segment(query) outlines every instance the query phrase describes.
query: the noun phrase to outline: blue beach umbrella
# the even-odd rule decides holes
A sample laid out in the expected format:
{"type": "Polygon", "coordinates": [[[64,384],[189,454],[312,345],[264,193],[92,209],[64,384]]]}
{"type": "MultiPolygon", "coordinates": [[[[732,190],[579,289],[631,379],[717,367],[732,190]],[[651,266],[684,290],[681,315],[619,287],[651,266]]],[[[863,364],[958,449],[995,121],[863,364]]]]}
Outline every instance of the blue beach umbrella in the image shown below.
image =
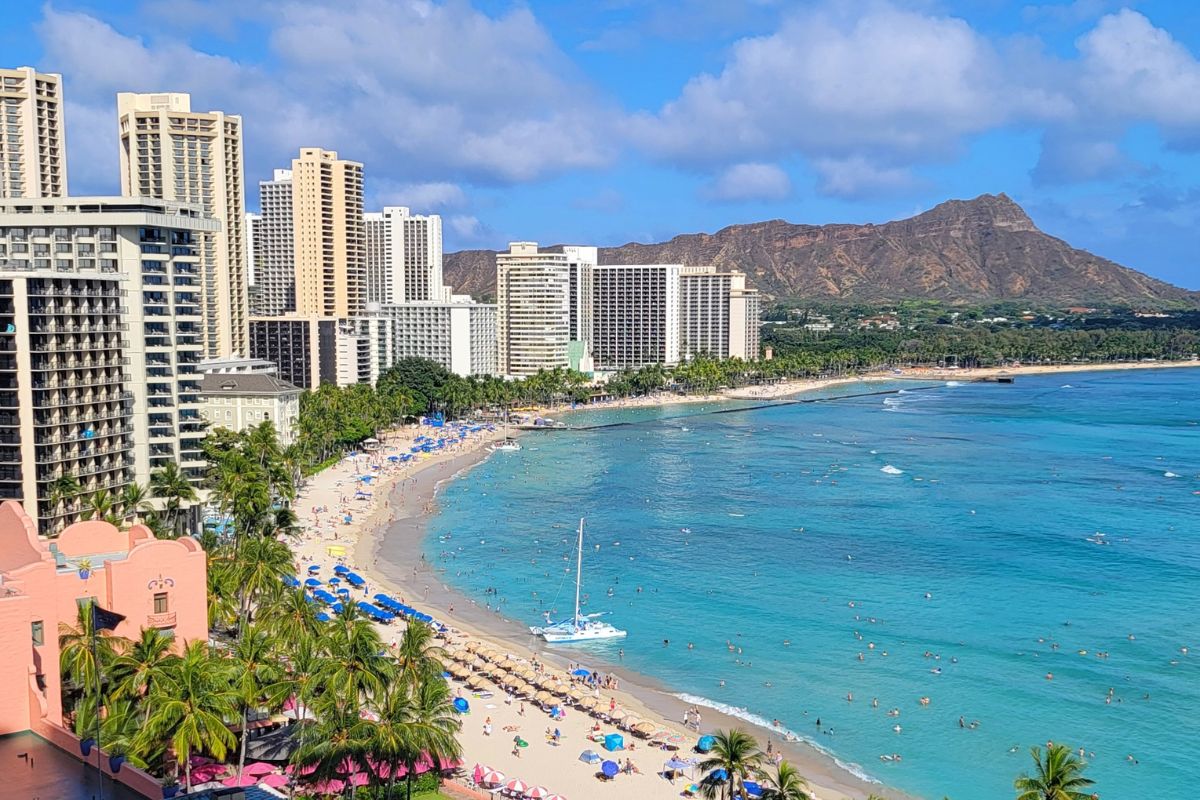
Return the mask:
{"type": "Polygon", "coordinates": [[[709,735],[701,736],[695,748],[701,752],[709,752],[715,745],[715,738],[709,735]]]}
{"type": "Polygon", "coordinates": [[[617,763],[608,759],[601,764],[601,772],[608,778],[614,778],[619,772],[619,767],[617,763]]]}
{"type": "Polygon", "coordinates": [[[343,575],[351,571],[350,570],[349,567],[341,564],[337,564],[333,569],[334,573],[338,575],[343,575]]]}
{"type": "Polygon", "coordinates": [[[320,566],[315,564],[308,566],[308,573],[313,574],[320,571],[320,566]]]}
{"type": "Polygon", "coordinates": [[[340,602],[335,602],[330,606],[330,610],[337,614],[341,614],[344,610],[344,605],[340,602]]]}
{"type": "Polygon", "coordinates": [[[341,595],[350,595],[350,590],[344,587],[340,587],[336,590],[336,594],[341,595]]]}
{"type": "Polygon", "coordinates": [[[305,585],[311,587],[319,586],[323,583],[319,579],[315,578],[309,578],[305,581],[305,585]]]}
{"type": "Polygon", "coordinates": [[[586,669],[577,669],[570,673],[574,676],[583,677],[589,677],[592,673],[586,669]]]}
{"type": "Polygon", "coordinates": [[[327,581],[331,585],[337,585],[341,583],[341,578],[337,577],[332,577],[327,581]]]}
{"type": "Polygon", "coordinates": [[[468,701],[461,697],[459,698],[455,698],[453,702],[453,706],[456,711],[461,714],[466,714],[469,710],[469,705],[468,701]]]}
{"type": "Polygon", "coordinates": [[[316,616],[317,621],[322,622],[328,622],[332,619],[324,612],[319,612],[316,616]]]}
{"type": "Polygon", "coordinates": [[[344,576],[347,581],[353,586],[358,587],[365,584],[365,580],[360,576],[352,572],[347,572],[344,576]]]}
{"type": "Polygon", "coordinates": [[[290,587],[296,587],[300,586],[300,581],[296,577],[289,575],[284,575],[283,580],[284,584],[290,587]]]}

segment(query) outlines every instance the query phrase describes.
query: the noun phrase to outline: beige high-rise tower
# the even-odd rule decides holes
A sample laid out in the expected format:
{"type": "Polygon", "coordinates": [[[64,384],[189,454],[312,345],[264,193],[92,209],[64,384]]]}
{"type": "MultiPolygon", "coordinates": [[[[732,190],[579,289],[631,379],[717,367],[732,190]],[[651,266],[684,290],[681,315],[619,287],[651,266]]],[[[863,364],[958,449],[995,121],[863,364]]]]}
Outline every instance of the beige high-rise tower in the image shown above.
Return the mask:
{"type": "Polygon", "coordinates": [[[22,198],[59,197],[66,194],[67,179],[61,80],[61,75],[39,73],[29,66],[15,69],[0,69],[0,198],[22,198]]]}
{"type": "Polygon", "coordinates": [[[221,223],[221,230],[201,237],[201,307],[203,322],[202,348],[206,359],[248,354],[248,280],[246,258],[243,150],[241,117],[217,111],[201,113],[190,110],[190,95],[183,93],[118,93],[118,106],[122,194],[128,197],[144,196],[198,205],[221,223]]]}
{"type": "Polygon", "coordinates": [[[299,157],[292,162],[292,195],[295,279],[295,311],[302,315],[347,317],[362,314],[366,303],[366,255],[363,210],[363,168],[361,163],[338,159],[336,152],[315,148],[302,148],[299,157]]]}

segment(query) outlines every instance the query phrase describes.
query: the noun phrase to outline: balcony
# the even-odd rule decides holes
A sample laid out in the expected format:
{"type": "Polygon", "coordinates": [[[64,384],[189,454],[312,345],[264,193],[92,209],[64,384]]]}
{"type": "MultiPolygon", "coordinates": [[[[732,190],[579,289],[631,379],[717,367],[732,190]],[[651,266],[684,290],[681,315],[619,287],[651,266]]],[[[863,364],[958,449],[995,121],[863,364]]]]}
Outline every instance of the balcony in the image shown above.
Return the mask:
{"type": "Polygon", "coordinates": [[[170,628],[176,626],[176,612],[164,612],[166,613],[153,614],[147,615],[147,626],[155,628],[170,628]]]}

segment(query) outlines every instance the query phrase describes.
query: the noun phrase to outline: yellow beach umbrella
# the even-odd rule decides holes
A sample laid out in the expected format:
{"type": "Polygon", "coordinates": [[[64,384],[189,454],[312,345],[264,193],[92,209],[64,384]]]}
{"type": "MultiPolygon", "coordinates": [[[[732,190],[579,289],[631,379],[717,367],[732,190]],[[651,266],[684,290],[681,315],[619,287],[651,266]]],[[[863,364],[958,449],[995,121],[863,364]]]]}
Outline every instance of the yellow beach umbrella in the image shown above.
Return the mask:
{"type": "Polygon", "coordinates": [[[549,692],[545,690],[539,690],[533,696],[533,701],[540,703],[545,703],[553,701],[554,696],[549,692]]]}
{"type": "Polygon", "coordinates": [[[581,689],[577,688],[571,688],[565,695],[574,701],[579,701],[583,699],[584,693],[581,689]]]}
{"type": "Polygon", "coordinates": [[[577,702],[578,706],[586,710],[594,709],[598,703],[597,698],[590,696],[584,697],[577,702]]]}
{"type": "Polygon", "coordinates": [[[482,688],[486,685],[486,681],[479,675],[474,675],[467,679],[467,685],[473,688],[482,688]]]}
{"type": "Polygon", "coordinates": [[[469,641],[464,645],[464,649],[471,652],[475,651],[479,648],[480,644],[478,641],[469,641]]]}

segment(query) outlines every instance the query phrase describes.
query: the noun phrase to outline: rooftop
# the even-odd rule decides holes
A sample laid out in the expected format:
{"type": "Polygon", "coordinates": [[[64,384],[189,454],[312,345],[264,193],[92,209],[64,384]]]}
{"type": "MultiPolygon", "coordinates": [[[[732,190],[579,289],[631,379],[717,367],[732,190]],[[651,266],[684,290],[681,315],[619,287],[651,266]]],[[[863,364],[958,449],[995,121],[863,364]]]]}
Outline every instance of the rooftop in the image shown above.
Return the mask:
{"type": "Polygon", "coordinates": [[[303,392],[300,388],[274,375],[263,373],[207,373],[203,375],[200,391],[204,396],[238,395],[281,395],[303,392]]]}
{"type": "MultiPolygon", "coordinates": [[[[4,787],[3,796],[16,799],[93,800],[98,796],[99,783],[94,761],[90,767],[30,731],[0,737],[0,784],[4,787]]],[[[105,775],[102,794],[106,800],[144,800],[141,795],[105,775]]]]}

